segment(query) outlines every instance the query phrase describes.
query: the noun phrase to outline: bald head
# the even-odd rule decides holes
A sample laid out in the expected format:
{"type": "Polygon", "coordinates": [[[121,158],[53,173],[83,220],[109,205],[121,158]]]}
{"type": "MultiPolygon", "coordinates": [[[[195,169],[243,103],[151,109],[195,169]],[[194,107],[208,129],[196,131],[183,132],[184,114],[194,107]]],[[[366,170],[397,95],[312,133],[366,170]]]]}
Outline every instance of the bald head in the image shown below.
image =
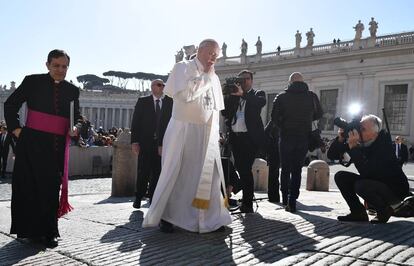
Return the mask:
{"type": "Polygon", "coordinates": [[[304,80],[302,74],[299,72],[295,72],[291,74],[288,81],[290,82],[288,83],[299,82],[304,82],[304,80]]]}

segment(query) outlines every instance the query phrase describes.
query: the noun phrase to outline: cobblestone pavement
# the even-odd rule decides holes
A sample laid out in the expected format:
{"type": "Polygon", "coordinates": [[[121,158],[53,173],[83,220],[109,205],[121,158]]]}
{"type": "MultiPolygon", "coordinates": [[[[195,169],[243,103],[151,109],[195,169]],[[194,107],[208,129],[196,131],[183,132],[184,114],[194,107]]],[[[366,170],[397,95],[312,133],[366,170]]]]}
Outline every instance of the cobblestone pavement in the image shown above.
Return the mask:
{"type": "Polygon", "coordinates": [[[0,265],[198,265],[249,265],[264,264],[287,265],[414,265],[414,218],[405,219],[392,217],[388,223],[383,225],[372,225],[368,223],[341,223],[336,220],[337,215],[348,213],[346,205],[332,183],[330,192],[301,191],[296,214],[286,213],[281,205],[267,202],[265,193],[256,193],[257,203],[257,212],[253,214],[232,214],[233,222],[223,233],[196,234],[177,229],[174,234],[163,234],[156,228],[142,228],[141,224],[147,209],[147,203],[139,211],[132,208],[133,197],[123,198],[110,197],[111,185],[111,178],[70,180],[70,202],[76,209],[58,221],[62,237],[57,248],[45,249],[39,244],[31,243],[25,240],[17,240],[14,235],[9,235],[10,219],[10,179],[2,180],[0,184],[0,265]]]}

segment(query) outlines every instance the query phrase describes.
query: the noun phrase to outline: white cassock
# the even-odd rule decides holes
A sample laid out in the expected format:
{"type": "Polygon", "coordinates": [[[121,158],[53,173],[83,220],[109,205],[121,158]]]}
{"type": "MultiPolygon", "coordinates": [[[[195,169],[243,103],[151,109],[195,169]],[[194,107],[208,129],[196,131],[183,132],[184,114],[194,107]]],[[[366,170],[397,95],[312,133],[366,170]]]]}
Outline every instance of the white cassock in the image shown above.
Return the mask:
{"type": "Polygon", "coordinates": [[[188,231],[204,233],[213,231],[224,225],[230,224],[232,219],[225,205],[225,201],[220,188],[224,181],[219,146],[219,113],[224,107],[223,99],[220,82],[213,70],[208,73],[203,73],[203,66],[196,57],[194,60],[176,63],[170,75],[165,88],[163,92],[173,98],[174,102],[172,116],[166,130],[163,142],[162,168],[158,183],[153,196],[151,205],[143,221],[143,227],[157,226],[162,219],[188,231]]]}

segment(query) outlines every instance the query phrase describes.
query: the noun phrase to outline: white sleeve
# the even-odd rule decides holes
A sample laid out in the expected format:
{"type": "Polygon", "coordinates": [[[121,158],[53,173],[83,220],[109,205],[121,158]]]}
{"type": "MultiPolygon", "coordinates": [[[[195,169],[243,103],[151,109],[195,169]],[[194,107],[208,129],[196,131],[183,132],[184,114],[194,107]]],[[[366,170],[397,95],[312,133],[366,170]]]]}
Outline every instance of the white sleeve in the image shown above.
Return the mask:
{"type": "Polygon", "coordinates": [[[185,62],[180,62],[175,65],[169,77],[165,88],[164,93],[171,97],[175,100],[186,102],[190,102],[195,100],[212,87],[211,82],[211,78],[209,74],[205,73],[200,74],[195,67],[192,66],[191,63],[185,62]]]}

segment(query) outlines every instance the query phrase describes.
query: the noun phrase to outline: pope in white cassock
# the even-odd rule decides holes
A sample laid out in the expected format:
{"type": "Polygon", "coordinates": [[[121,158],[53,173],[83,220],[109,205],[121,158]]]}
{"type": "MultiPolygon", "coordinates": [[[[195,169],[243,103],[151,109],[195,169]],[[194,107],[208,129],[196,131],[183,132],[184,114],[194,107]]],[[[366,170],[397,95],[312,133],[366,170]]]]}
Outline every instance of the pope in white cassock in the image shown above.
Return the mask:
{"type": "Polygon", "coordinates": [[[166,130],[163,142],[162,159],[162,168],[158,183],[154,193],[151,205],[143,221],[143,227],[158,226],[161,220],[161,231],[164,225],[174,225],[189,231],[203,233],[224,229],[223,226],[231,223],[231,217],[226,207],[226,202],[219,188],[224,187],[224,179],[221,162],[219,146],[219,113],[224,107],[222,92],[219,79],[214,70],[214,64],[220,51],[218,44],[215,40],[207,39],[200,43],[196,57],[192,60],[180,62],[175,65],[168,79],[164,93],[173,98],[174,102],[171,119],[166,130]]]}

